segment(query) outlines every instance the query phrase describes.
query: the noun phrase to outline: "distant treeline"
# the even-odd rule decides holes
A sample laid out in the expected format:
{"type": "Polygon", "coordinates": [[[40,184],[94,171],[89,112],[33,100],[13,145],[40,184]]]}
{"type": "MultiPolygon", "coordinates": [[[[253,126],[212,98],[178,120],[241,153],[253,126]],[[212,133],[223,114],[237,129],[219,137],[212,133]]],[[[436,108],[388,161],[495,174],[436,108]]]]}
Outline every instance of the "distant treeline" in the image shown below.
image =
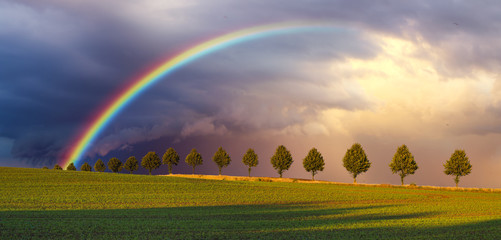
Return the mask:
{"type": "MultiPolygon", "coordinates": [[[[352,175],[355,183],[358,175],[368,171],[371,166],[371,164],[360,143],[355,143],[346,153],[343,159],[343,165],[352,175]]],[[[397,150],[389,166],[393,174],[399,174],[401,179],[401,184],[404,185],[404,178],[408,175],[414,174],[418,168],[416,161],[406,145],[401,145],[397,150]]],[[[460,176],[465,176],[471,173],[472,166],[469,161],[464,150],[455,150],[448,161],[443,164],[445,174],[454,176],[454,180],[457,188],[460,176]]],[[[149,171],[150,176],[152,170],[159,168],[163,164],[168,165],[169,174],[172,174],[173,166],[178,165],[180,158],[178,154],[173,148],[168,148],[161,159],[155,152],[148,152],[142,159],[141,166],[149,171]]],[[[273,167],[281,177],[284,171],[288,170],[293,162],[292,155],[285,146],[279,145],[270,160],[273,167]]],[[[317,173],[324,170],[325,163],[322,155],[316,148],[312,148],[303,160],[304,169],[312,174],[312,181],[317,173]]],[[[132,155],[124,163],[116,157],[112,158],[107,162],[108,169],[115,173],[124,169],[131,172],[131,174],[139,168],[138,160],[132,155]]],[[[220,146],[211,159],[217,164],[219,171],[219,175],[221,175],[222,168],[226,167],[231,163],[231,158],[227,152],[220,146]]],[[[249,148],[242,158],[242,162],[248,167],[249,178],[251,175],[251,168],[257,166],[259,162],[258,156],[252,148],[249,148]]],[[[194,175],[196,166],[203,164],[203,159],[201,155],[196,149],[192,149],[190,153],[186,156],[185,161],[188,165],[192,166],[194,175]]],[[[81,167],[81,171],[92,171],[93,167],[97,172],[103,172],[107,169],[105,163],[99,158],[92,168],[86,161],[81,167]]],[[[73,163],[70,163],[65,170],[73,171],[77,170],[73,163]]],[[[62,167],[57,164],[53,168],[57,170],[62,170],[62,167]]]]}

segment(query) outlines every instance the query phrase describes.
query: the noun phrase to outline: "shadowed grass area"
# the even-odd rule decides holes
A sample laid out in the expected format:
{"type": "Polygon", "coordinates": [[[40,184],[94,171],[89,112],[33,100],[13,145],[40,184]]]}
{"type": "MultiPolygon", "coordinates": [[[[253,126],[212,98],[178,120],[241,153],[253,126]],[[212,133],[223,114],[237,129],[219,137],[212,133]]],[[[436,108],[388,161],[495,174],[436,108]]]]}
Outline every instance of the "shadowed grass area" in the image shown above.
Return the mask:
{"type": "Polygon", "coordinates": [[[326,184],[318,183],[228,181],[185,178],[104,173],[74,172],[32,169],[0,168],[0,239],[173,239],[199,238],[206,239],[357,239],[364,238],[383,239],[500,239],[501,232],[501,194],[497,192],[464,192],[437,190],[326,184]]]}
{"type": "Polygon", "coordinates": [[[48,239],[112,239],[135,238],[160,239],[181,238],[238,239],[297,239],[314,238],[357,239],[361,238],[398,239],[495,239],[501,236],[501,219],[486,220],[475,222],[451,221],[444,218],[437,218],[438,213],[426,211],[400,214],[391,209],[399,206],[388,205],[341,208],[321,206],[286,205],[258,205],[212,206],[165,208],[138,209],[94,210],[17,211],[0,212],[2,220],[0,238],[5,239],[33,238],[48,239]]]}

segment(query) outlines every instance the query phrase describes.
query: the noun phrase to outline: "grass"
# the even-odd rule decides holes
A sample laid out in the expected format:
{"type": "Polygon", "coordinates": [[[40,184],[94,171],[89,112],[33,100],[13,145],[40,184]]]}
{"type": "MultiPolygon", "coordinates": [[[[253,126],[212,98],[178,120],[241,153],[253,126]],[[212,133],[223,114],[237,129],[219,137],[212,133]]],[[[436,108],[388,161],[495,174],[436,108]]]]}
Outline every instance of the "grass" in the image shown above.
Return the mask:
{"type": "Polygon", "coordinates": [[[358,239],[362,238],[385,239],[501,239],[501,192],[453,191],[442,189],[360,186],[319,183],[315,184],[300,182],[270,182],[269,178],[256,181],[219,180],[197,178],[78,172],[34,169],[0,168],[0,239],[174,239],[200,238],[207,239],[300,239],[308,238],[321,239],[358,239]]]}

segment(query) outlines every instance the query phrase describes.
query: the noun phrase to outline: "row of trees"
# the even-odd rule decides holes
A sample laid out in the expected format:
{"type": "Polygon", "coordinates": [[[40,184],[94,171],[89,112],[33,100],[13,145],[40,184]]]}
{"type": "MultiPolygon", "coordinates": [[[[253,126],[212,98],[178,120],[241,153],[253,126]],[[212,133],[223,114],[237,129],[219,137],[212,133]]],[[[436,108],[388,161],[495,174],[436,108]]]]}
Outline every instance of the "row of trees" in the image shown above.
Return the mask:
{"type": "MultiPolygon", "coordinates": [[[[416,161],[406,145],[402,145],[397,150],[389,166],[393,174],[398,174],[401,179],[401,184],[404,185],[404,178],[415,173],[418,168],[416,161]]],[[[343,166],[352,174],[355,184],[357,176],[369,170],[371,163],[362,147],[359,143],[355,143],[346,153],[343,159],[343,166]]],[[[444,165],[444,174],[455,176],[454,180],[457,188],[460,176],[467,176],[471,171],[472,167],[464,150],[455,150],[448,161],[444,165]]],[[[155,152],[149,152],[142,158],[141,165],[143,168],[148,169],[150,176],[152,170],[159,168],[163,164],[168,165],[169,174],[172,174],[172,170],[173,166],[178,165],[180,158],[177,152],[173,148],[169,148],[164,154],[161,160],[155,152]]],[[[292,156],[285,146],[279,145],[270,160],[270,162],[281,178],[283,173],[289,169],[293,162],[292,156]]],[[[314,180],[316,174],[324,170],[325,163],[322,155],[316,148],[312,148],[303,160],[303,166],[307,172],[312,173],[312,180],[314,180]]],[[[117,158],[111,158],[107,164],[109,169],[113,172],[118,172],[125,169],[132,173],[138,169],[139,163],[135,157],[131,155],[124,164],[117,158]]],[[[231,158],[227,152],[220,146],[211,159],[218,165],[219,175],[221,175],[222,169],[230,164],[231,158]]],[[[249,148],[241,160],[248,168],[249,177],[251,174],[251,168],[259,165],[258,156],[252,148],[249,148]]],[[[203,164],[203,159],[201,155],[196,149],[192,149],[190,153],[186,156],[185,161],[188,165],[192,166],[194,175],[196,166],[203,164]]],[[[106,171],[106,166],[102,160],[98,159],[93,168],[99,172],[106,171]]],[[[81,167],[81,171],[92,171],[92,167],[86,162],[81,167]]],[[[67,168],[67,170],[77,170],[72,162],[67,168]]],[[[60,166],[56,164],[54,169],[63,170],[60,166]]]]}

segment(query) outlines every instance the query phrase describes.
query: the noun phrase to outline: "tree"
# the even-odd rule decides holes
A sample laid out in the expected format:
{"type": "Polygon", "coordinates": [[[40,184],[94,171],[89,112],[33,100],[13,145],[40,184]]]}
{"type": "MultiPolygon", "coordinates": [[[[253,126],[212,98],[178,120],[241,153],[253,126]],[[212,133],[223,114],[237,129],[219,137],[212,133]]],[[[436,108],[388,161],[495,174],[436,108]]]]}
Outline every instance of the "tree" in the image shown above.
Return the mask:
{"type": "Polygon", "coordinates": [[[456,187],[458,187],[459,179],[460,176],[465,176],[471,173],[472,167],[466,154],[464,150],[455,150],[455,151],[451,156],[449,160],[443,165],[445,169],[444,174],[456,176],[454,180],[456,184],[456,187]]]}
{"type": "Polygon", "coordinates": [[[56,163],[53,169],[56,170],[62,170],[62,167],[57,164],[56,163]]]}
{"type": "Polygon", "coordinates": [[[161,166],[161,161],[156,152],[150,151],[152,152],[148,152],[142,159],[141,166],[144,168],[149,170],[149,175],[151,175],[151,171],[154,169],[156,169],[161,166]]]}
{"type": "Polygon", "coordinates": [[[97,159],[99,160],[95,163],[94,168],[96,171],[100,172],[104,172],[106,169],[106,167],[104,163],[101,159],[97,159]]]}
{"type": "Polygon", "coordinates": [[[323,157],[319,151],[315,148],[312,148],[309,152],[307,156],[303,159],[303,165],[306,171],[312,173],[312,180],[314,180],[314,176],[316,175],[318,171],[323,171],[325,163],[323,157]]]}
{"type": "Polygon", "coordinates": [[[293,161],[292,157],[289,151],[283,145],[279,145],[281,146],[278,146],[275,153],[272,157],[271,160],[271,164],[273,165],[274,169],[276,169],[280,176],[281,179],[284,171],[289,169],[293,161]]]}
{"type": "Polygon", "coordinates": [[[219,171],[219,175],[221,175],[221,171],[223,167],[225,167],[229,165],[231,161],[231,159],[227,152],[221,147],[219,147],[212,159],[218,165],[219,171]]]}
{"type": "Polygon", "coordinates": [[[114,157],[109,160],[108,164],[107,164],[109,169],[113,171],[112,172],[116,173],[122,170],[123,166],[122,162],[117,158],[114,157]]]}
{"type": "Polygon", "coordinates": [[[196,151],[196,149],[192,149],[190,153],[187,156],[185,160],[185,162],[189,165],[193,167],[193,175],[195,172],[195,168],[197,165],[201,165],[203,164],[203,160],[201,154],[196,151]]]}
{"type": "Polygon", "coordinates": [[[81,171],[92,171],[92,167],[86,162],[81,166],[81,171]]]}
{"type": "Polygon", "coordinates": [[[49,168],[46,166],[45,165],[42,169],[46,170],[47,169],[49,168]]]}
{"type": "Polygon", "coordinates": [[[71,171],[76,171],[76,168],[73,163],[70,163],[66,168],[66,170],[71,171]]]}
{"type": "Polygon", "coordinates": [[[180,157],[179,156],[177,152],[171,147],[172,148],[167,149],[163,156],[163,164],[167,164],[168,166],[169,175],[170,174],[172,174],[172,165],[178,165],[180,157]]]}
{"type": "Polygon", "coordinates": [[[131,174],[136,170],[138,169],[138,162],[135,156],[130,156],[126,161],[124,165],[124,168],[129,171],[130,171],[131,174]]]}
{"type": "Polygon", "coordinates": [[[410,152],[407,146],[404,144],[398,148],[394,156],[392,161],[389,165],[393,174],[398,173],[400,173],[399,174],[401,178],[401,184],[404,185],[404,179],[407,175],[412,174],[416,173],[415,172],[418,168],[417,164],[414,159],[414,157],[410,152]]]}
{"type": "Polygon", "coordinates": [[[356,184],[356,177],[360,174],[364,172],[367,172],[371,165],[362,147],[359,143],[354,143],[350,149],[348,149],[343,159],[343,166],[352,174],[354,179],[354,183],[356,184]]]}
{"type": "Polygon", "coordinates": [[[246,153],[243,157],[242,162],[246,165],[248,166],[248,170],[249,176],[250,178],[251,172],[251,167],[254,167],[258,165],[258,156],[252,148],[249,148],[246,153]]]}

